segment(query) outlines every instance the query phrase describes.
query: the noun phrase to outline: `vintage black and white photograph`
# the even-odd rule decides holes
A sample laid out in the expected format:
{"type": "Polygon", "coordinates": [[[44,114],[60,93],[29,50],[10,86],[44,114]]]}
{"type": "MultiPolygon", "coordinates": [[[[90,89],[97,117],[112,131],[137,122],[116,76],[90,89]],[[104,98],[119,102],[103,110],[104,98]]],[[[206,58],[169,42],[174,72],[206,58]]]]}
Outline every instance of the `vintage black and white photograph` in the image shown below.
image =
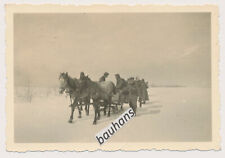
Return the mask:
{"type": "MultiPolygon", "coordinates": [[[[166,12],[143,11],[95,11],[57,12],[52,13],[45,12],[13,12],[11,22],[12,26],[12,39],[11,43],[12,49],[11,68],[12,72],[11,79],[13,109],[10,116],[13,122],[11,130],[13,143],[18,144],[31,144],[77,143],[83,150],[87,149],[82,144],[94,144],[97,149],[111,144],[160,143],[203,143],[208,144],[217,142],[217,129],[214,130],[217,118],[215,110],[218,106],[217,100],[217,82],[212,74],[217,74],[215,67],[215,59],[218,54],[214,50],[215,45],[213,41],[214,35],[213,7],[204,11],[205,7],[200,7],[203,11],[191,11],[185,10],[181,12],[170,11],[166,12]],[[107,141],[101,145],[100,138],[95,135],[111,124],[107,134],[103,134],[101,139],[107,141]],[[122,122],[114,123],[113,121],[120,117],[125,118],[122,122]],[[123,114],[130,109],[129,114],[123,114]]],[[[127,149],[125,144],[121,149],[127,149]]]]}

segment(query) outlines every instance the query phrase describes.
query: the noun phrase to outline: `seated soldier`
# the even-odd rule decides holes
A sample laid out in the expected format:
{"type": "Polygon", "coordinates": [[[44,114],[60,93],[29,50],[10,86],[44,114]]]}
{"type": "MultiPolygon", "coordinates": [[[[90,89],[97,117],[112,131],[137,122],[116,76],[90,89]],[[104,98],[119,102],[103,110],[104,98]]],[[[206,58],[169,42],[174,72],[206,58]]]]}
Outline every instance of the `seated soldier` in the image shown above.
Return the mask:
{"type": "Polygon", "coordinates": [[[108,78],[109,73],[107,72],[105,72],[103,76],[99,79],[99,82],[103,82],[106,81],[107,76],[108,78]]]}

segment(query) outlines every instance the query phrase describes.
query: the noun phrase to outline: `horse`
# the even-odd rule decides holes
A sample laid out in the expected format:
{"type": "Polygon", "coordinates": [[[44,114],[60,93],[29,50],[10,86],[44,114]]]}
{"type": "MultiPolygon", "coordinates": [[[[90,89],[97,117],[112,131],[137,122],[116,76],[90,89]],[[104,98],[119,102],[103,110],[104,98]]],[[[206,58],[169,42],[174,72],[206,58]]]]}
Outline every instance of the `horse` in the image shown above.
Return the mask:
{"type": "Polygon", "coordinates": [[[70,108],[71,106],[71,113],[70,118],[68,122],[71,123],[72,123],[74,111],[76,106],[78,108],[79,114],[78,118],[81,118],[81,110],[82,104],[83,102],[87,103],[85,105],[86,115],[89,115],[89,112],[90,100],[88,96],[86,97],[82,97],[81,99],[79,89],[80,85],[80,81],[78,79],[70,77],[67,72],[65,73],[63,72],[62,74],[61,72],[59,76],[60,84],[59,90],[60,89],[59,93],[61,94],[65,92],[67,94],[69,94],[71,103],[70,108]]]}
{"type": "Polygon", "coordinates": [[[110,81],[106,81],[102,82],[92,81],[88,76],[83,80],[81,81],[82,83],[80,88],[90,96],[93,101],[93,105],[95,113],[93,124],[95,125],[100,118],[100,112],[101,100],[105,101],[104,102],[104,114],[106,111],[106,107],[108,104],[108,117],[110,116],[110,112],[112,101],[112,96],[116,93],[116,89],[114,83],[110,81]]]}

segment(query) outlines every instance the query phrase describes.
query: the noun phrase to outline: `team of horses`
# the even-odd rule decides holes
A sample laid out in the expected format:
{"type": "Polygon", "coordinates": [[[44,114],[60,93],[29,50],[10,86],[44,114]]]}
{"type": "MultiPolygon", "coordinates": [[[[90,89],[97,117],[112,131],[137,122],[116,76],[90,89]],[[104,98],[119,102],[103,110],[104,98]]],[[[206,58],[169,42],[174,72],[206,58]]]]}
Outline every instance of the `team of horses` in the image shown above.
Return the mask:
{"type": "MultiPolygon", "coordinates": [[[[77,108],[79,112],[79,114],[78,118],[81,118],[81,112],[83,109],[83,105],[85,108],[86,115],[89,115],[89,109],[91,104],[93,105],[95,116],[94,114],[94,119],[93,124],[95,124],[98,122],[96,121],[100,119],[100,112],[104,110],[104,115],[110,116],[111,110],[111,109],[116,110],[118,110],[118,105],[121,105],[121,110],[123,106],[123,104],[127,102],[124,98],[122,102],[120,99],[117,103],[112,102],[112,98],[119,94],[117,94],[117,92],[115,84],[111,81],[97,82],[99,81],[93,81],[87,76],[86,76],[81,80],[76,78],[72,78],[72,77],[68,75],[68,72],[62,72],[59,76],[60,83],[59,92],[60,94],[65,93],[70,96],[71,105],[70,103],[71,111],[71,113],[69,121],[69,123],[72,123],[74,114],[75,108],[77,108]]],[[[140,92],[144,92],[144,91],[140,89],[142,87],[139,85],[137,85],[137,89],[139,86],[139,94],[138,98],[139,96],[140,108],[143,103],[145,103],[146,97],[146,93],[142,93],[142,95],[140,92]]],[[[147,92],[147,89],[144,90],[147,92]]],[[[118,99],[121,98],[121,97],[118,97],[118,99]]],[[[126,98],[126,96],[122,97],[126,98]]]]}

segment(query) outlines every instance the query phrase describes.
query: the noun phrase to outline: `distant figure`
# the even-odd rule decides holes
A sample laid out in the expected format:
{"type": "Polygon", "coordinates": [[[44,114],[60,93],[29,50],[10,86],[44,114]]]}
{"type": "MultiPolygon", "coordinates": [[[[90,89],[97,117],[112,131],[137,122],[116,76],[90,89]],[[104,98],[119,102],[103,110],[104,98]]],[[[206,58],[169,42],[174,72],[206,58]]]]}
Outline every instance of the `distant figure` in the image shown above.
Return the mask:
{"type": "Polygon", "coordinates": [[[108,78],[109,73],[107,72],[105,72],[103,76],[99,79],[99,82],[103,82],[106,81],[107,76],[108,78]]]}
{"type": "Polygon", "coordinates": [[[141,85],[143,89],[144,93],[144,100],[143,100],[145,104],[146,99],[148,102],[149,98],[148,93],[147,88],[148,90],[148,85],[146,83],[144,79],[141,80],[141,85]]]}
{"type": "Polygon", "coordinates": [[[86,76],[85,76],[84,72],[81,72],[80,75],[80,80],[84,80],[86,76]]]}

